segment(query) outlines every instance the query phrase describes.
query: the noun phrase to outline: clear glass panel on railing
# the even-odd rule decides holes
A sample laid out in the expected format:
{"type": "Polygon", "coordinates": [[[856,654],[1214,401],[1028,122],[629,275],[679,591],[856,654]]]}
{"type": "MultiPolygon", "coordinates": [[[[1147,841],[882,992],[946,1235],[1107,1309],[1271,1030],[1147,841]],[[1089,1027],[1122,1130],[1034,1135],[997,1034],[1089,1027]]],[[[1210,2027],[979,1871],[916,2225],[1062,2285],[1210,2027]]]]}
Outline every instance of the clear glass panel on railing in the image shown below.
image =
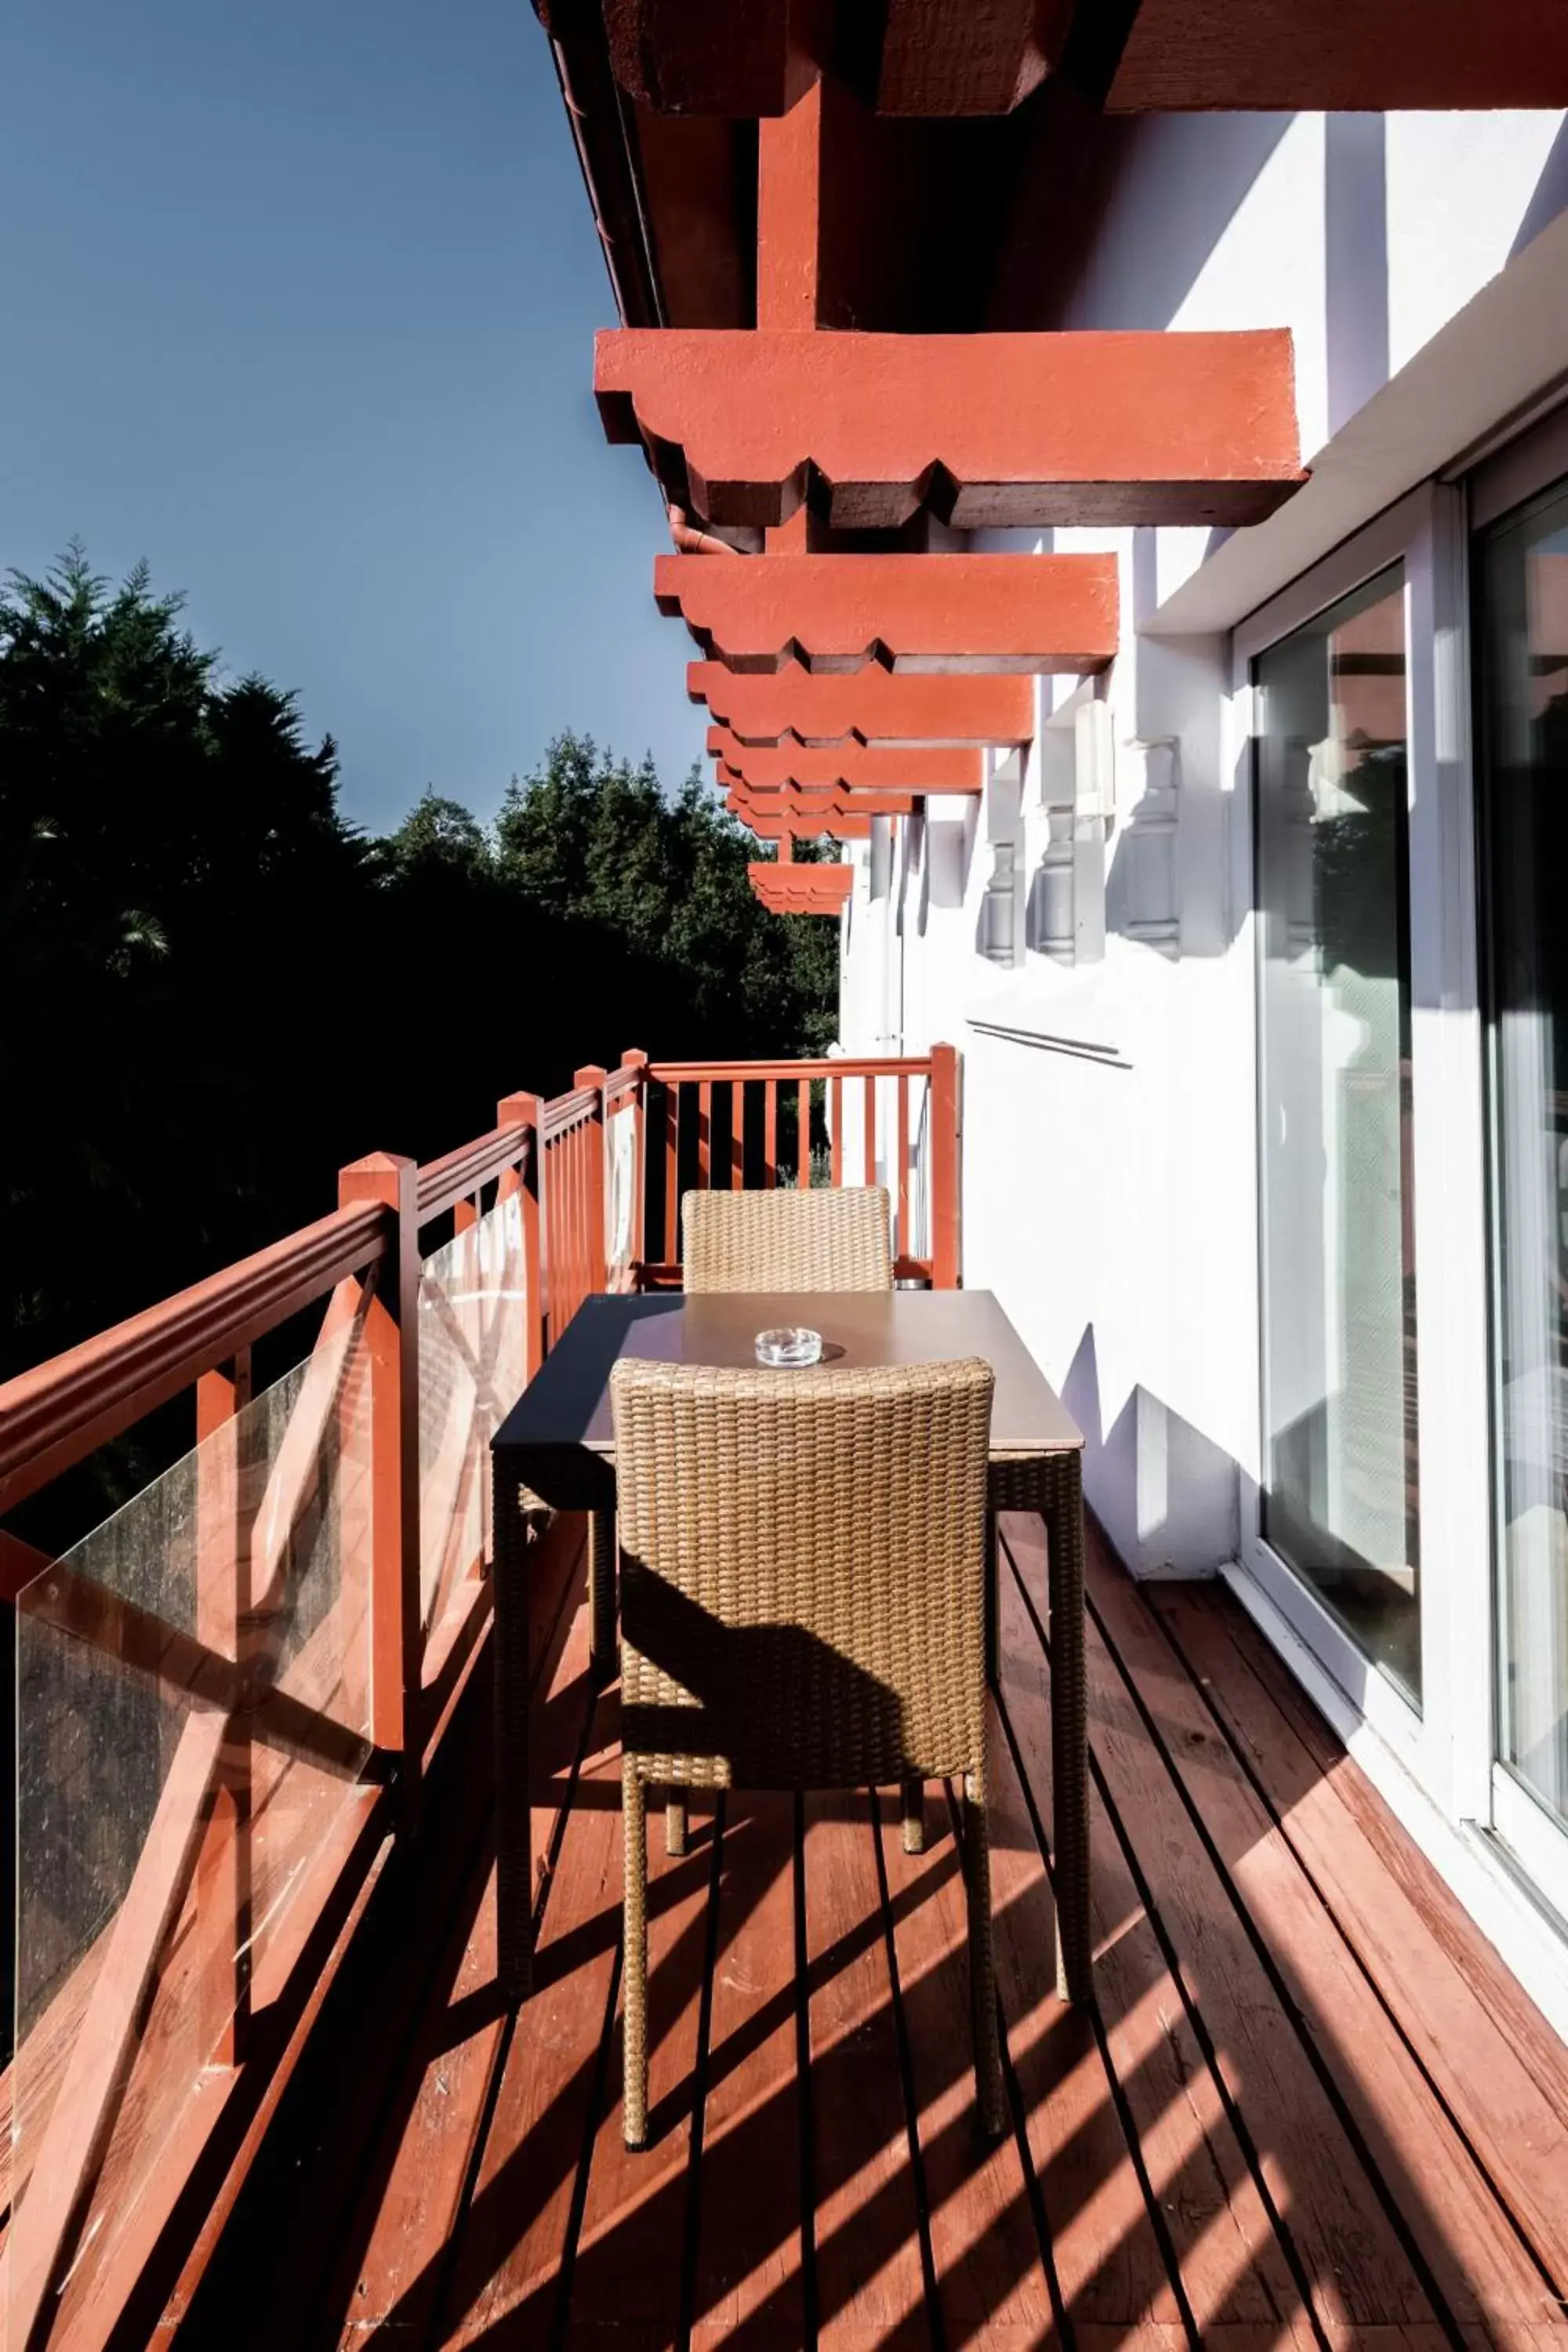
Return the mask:
{"type": "Polygon", "coordinates": [[[489,1441],[525,1384],[526,1300],[521,1201],[514,1193],[423,1261],[418,1318],[421,1591],[423,1621],[427,1627],[441,1615],[453,1593],[477,1575],[489,1552],[489,1441]]]}
{"type": "Polygon", "coordinates": [[[339,1869],[330,1850],[367,1801],[362,1774],[370,1751],[368,1358],[357,1284],[333,1297],[310,1358],[244,1408],[28,1586],[16,1601],[17,1953],[12,2130],[13,2210],[6,2261],[10,2344],[65,2342],[116,2262],[140,2262],[167,2190],[222,2107],[213,2069],[231,2063],[247,2000],[258,2008],[277,1994],[339,1869]]]}
{"type": "Polygon", "coordinates": [[[633,1257],[635,1226],[634,1218],[637,1175],[636,1145],[637,1125],[635,1103],[630,1102],[612,1113],[607,1122],[606,1258],[608,1288],[623,1288],[629,1278],[633,1257]]]}
{"type": "Polygon", "coordinates": [[[900,1244],[905,1255],[928,1261],[931,1255],[930,1197],[931,1092],[929,1081],[921,1077],[910,1080],[909,1137],[910,1156],[908,1184],[909,1237],[900,1244]]]}

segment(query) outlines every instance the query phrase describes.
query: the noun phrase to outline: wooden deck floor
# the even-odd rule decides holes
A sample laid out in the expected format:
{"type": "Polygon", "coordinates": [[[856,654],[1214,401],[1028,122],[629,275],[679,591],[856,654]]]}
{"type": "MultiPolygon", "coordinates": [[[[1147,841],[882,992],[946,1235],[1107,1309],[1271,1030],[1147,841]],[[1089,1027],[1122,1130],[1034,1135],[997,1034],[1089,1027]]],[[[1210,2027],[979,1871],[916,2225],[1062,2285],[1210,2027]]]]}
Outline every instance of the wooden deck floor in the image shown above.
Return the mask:
{"type": "Polygon", "coordinates": [[[349,2347],[377,2329],[409,2346],[517,2347],[1064,2346],[1405,2347],[1568,2344],[1568,2058],[1220,1587],[1135,1588],[1091,1545],[1091,1678],[1097,2000],[1067,2012],[1050,1990],[1048,1706],[1038,1531],[1010,1520],[1004,1578],[1004,1681],[994,1743],[994,1892],[1013,2131],[988,2152],[973,2139],[961,1885],[950,1822],[931,1791],[930,1852],[905,1858],[892,1801],[731,1797],[673,1864],[656,1833],[650,1895],[654,2147],[633,2158],[620,2146],[617,2013],[620,1869],[616,1696],[589,1693],[578,1551],[563,1539],[536,1599],[542,1666],[539,1990],[516,2017],[495,1998],[493,1881],[482,1689],[429,1796],[424,1835],[341,1979],[179,2339],[204,2346],[349,2347]]]}

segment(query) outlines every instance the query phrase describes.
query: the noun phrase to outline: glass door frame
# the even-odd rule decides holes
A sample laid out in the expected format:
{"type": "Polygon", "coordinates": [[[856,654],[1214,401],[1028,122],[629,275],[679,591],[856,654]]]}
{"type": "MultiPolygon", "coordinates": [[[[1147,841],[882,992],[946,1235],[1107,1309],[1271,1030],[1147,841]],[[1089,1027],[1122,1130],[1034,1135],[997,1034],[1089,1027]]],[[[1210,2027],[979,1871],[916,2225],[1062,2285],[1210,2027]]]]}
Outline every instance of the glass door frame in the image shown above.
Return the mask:
{"type": "MultiPolygon", "coordinates": [[[[1568,408],[1563,408],[1506,446],[1469,478],[1468,522],[1472,541],[1507,516],[1568,480],[1568,408]]],[[[1489,1822],[1536,1890],[1561,1917],[1568,1919],[1568,1833],[1519,1775],[1501,1759],[1495,1736],[1489,1751],[1489,1822]]],[[[1494,1704],[1501,1657],[1500,1564],[1504,1539],[1505,1502],[1500,1477],[1494,1481],[1491,1526],[1494,1568],[1492,1643],[1494,1704]]],[[[1496,1035],[1489,1022],[1484,1037],[1488,1164],[1490,1171],[1500,1168],[1500,1090],[1496,1071],[1496,1035]]],[[[1500,1198],[1493,1183],[1488,1202],[1488,1246],[1492,1267],[1501,1266],[1500,1198]]],[[[1489,1293],[1488,1357],[1496,1362],[1500,1297],[1491,1307],[1489,1293]]],[[[1482,967],[1483,1004],[1489,1001],[1490,974],[1482,967]]],[[[1485,789],[1485,762],[1477,761],[1478,793],[1485,789]]],[[[1483,831],[1477,797],[1478,835],[1483,831]]],[[[1473,624],[1478,632],[1482,623],[1478,612],[1473,624]]]]}
{"type": "Polygon", "coordinates": [[[1247,1341],[1254,1375],[1253,1458],[1240,1475],[1239,1591],[1342,1729],[1364,1724],[1390,1748],[1449,1822],[1490,1824],[1493,1736],[1492,1520],[1485,1122],[1470,707],[1467,515],[1463,489],[1432,482],[1406,496],[1240,625],[1232,635],[1231,877],[1242,973],[1236,992],[1254,1140],[1247,1178],[1258,1269],[1247,1341]],[[1255,779],[1259,704],[1252,677],[1258,656],[1394,565],[1402,569],[1405,625],[1414,1193],[1423,1707],[1418,1710],[1263,1538],[1260,1483],[1266,1467],[1258,1006],[1261,930],[1256,897],[1255,779]]]}

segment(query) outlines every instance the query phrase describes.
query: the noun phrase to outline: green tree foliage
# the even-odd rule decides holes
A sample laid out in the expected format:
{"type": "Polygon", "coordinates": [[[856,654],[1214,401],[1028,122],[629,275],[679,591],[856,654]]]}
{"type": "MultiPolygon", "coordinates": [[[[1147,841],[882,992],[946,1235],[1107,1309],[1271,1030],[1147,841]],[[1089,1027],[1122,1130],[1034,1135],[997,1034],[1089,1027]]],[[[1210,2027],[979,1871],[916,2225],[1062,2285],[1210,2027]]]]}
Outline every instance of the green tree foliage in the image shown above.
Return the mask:
{"type": "Polygon", "coordinates": [[[542,767],[510,788],[496,829],[496,855],[505,874],[532,907],[565,915],[574,924],[647,961],[659,975],[657,1020],[665,1034],[680,1025],[703,1037],[702,1047],[652,1045],[655,1053],[737,1055],[821,1051],[835,1032],[838,941],[832,926],[803,919],[783,921],[763,910],[751,890],[746,865],[760,855],[756,842],[726,813],[695,768],[672,801],[663,795],[650,761],[635,767],[570,735],[552,744],[542,767]]]}
{"type": "Polygon", "coordinates": [[[3,1192],[3,1337],[10,1368],[215,1265],[292,1200],[270,1130],[290,1096],[285,1079],[317,982],[307,967],[338,902],[370,887],[364,848],[336,814],[333,745],[305,746],[291,699],[255,677],[227,684],[179,624],[179,600],[153,595],[142,571],[112,593],[76,548],[42,581],[16,577],[0,598],[0,1077],[7,1110],[3,1192]]]}
{"type": "Polygon", "coordinates": [[[334,744],[305,741],[292,698],[255,676],[228,680],[142,571],[111,588],[75,548],[42,580],[14,575],[0,598],[0,1060],[7,1140],[0,1180],[0,1376],[37,1360],[330,1208],[337,1166],[375,1147],[427,1157],[483,1129],[502,1092],[563,1087],[575,1066],[637,1046],[670,1058],[814,1052],[831,1035],[837,979],[834,926],[768,916],[752,897],[744,868],[758,849],[695,773],[669,798],[654,774],[568,735],[510,792],[493,829],[432,792],[388,839],[368,842],[339,813],[334,744]]]}

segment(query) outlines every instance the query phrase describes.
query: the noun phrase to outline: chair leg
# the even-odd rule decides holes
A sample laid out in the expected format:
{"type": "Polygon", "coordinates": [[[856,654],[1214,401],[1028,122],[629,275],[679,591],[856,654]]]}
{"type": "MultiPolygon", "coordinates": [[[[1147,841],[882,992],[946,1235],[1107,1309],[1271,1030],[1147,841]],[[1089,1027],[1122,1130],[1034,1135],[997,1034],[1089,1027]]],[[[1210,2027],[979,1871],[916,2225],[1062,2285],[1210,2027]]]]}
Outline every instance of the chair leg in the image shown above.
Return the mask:
{"type": "Polygon", "coordinates": [[[985,1514],[984,1597],[984,1641],[986,1681],[994,1689],[1000,1682],[999,1585],[999,1554],[997,1516],[995,1510],[988,1507],[985,1514]]]}
{"type": "Polygon", "coordinates": [[[924,1781],[917,1778],[906,1778],[901,1784],[902,1849],[906,1854],[918,1855],[926,1851],[924,1807],[924,1781]]]}
{"type": "Polygon", "coordinates": [[[623,1759],[624,1916],[623,2011],[624,2087],[623,2137],[628,2150],[647,2147],[647,1828],[645,1787],[634,1759],[623,1759]]]}
{"type": "Polygon", "coordinates": [[[689,1825],[688,1802],[684,1796],[672,1793],[667,1796],[665,1814],[665,1840],[667,1855],[679,1858],[687,1855],[689,1845],[689,1825]]]}
{"type": "Polygon", "coordinates": [[[969,1772],[963,1781],[963,1865],[967,1898],[973,2040],[978,2111],[982,2132],[988,2139],[1001,2136],[1006,2126],[995,1991],[988,1833],[984,1775],[969,1772]]]}
{"type": "Polygon", "coordinates": [[[613,1681],[616,1668],[616,1522],[614,1511],[595,1510],[588,1514],[589,1560],[588,1567],[590,1621],[590,1671],[596,1684],[613,1681]]]}

